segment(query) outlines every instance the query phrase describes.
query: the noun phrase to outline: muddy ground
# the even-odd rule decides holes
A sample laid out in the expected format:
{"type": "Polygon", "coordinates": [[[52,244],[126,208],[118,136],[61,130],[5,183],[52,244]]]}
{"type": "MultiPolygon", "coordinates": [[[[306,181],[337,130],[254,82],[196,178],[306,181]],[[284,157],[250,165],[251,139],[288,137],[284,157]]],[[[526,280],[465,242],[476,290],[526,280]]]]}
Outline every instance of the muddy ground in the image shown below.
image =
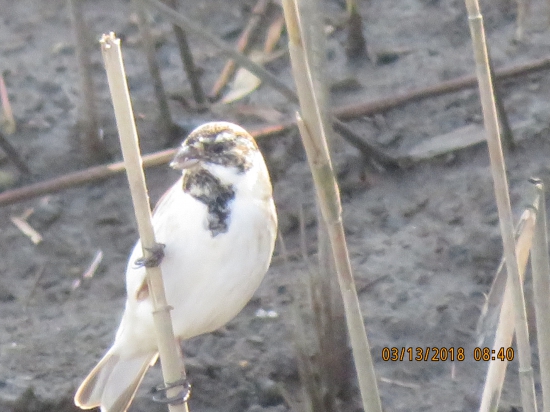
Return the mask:
{"type": "MultiPolygon", "coordinates": [[[[346,232],[385,411],[476,411],[487,365],[473,360],[476,319],[502,253],[486,146],[482,145],[398,171],[367,170],[367,181],[359,180],[359,153],[345,142],[338,157],[346,232]],[[383,347],[465,348],[464,362],[386,362],[381,359],[383,347]]],[[[0,411],[74,410],[71,399],[77,385],[110,345],[124,304],[124,271],[127,255],[137,236],[124,174],[110,179],[0,208],[0,411]],[[40,245],[35,245],[12,224],[9,217],[23,214],[29,207],[35,210],[27,221],[44,236],[40,245]],[[75,289],[74,285],[99,249],[105,254],[98,272],[75,289]]],[[[87,167],[75,142],[80,100],[76,61],[66,1],[0,0],[0,62],[17,122],[17,132],[9,137],[35,175],[25,179],[0,152],[0,190],[54,177],[87,167]]],[[[362,1],[366,35],[371,52],[399,51],[394,61],[347,63],[344,52],[345,33],[339,28],[344,6],[337,1],[322,1],[328,36],[328,82],[333,85],[350,78],[357,82],[351,87],[331,92],[332,106],[367,101],[475,73],[464,3],[459,0],[362,1]]],[[[196,338],[184,344],[193,391],[191,411],[289,411],[275,385],[282,385],[293,395],[300,391],[292,334],[290,308],[296,280],[307,275],[306,265],[298,259],[288,269],[276,258],[259,290],[240,315],[219,332],[196,338]],[[277,318],[258,317],[258,308],[277,312],[277,318]]],[[[512,205],[516,218],[529,199],[528,177],[538,176],[550,184],[549,145],[550,79],[547,70],[499,83],[511,124],[527,124],[517,136],[519,147],[507,156],[512,205]]],[[[447,133],[465,125],[482,123],[477,90],[469,90],[411,103],[372,117],[359,118],[349,122],[356,132],[372,140],[392,154],[402,154],[425,139],[447,133]]],[[[86,16],[94,39],[111,30],[123,37],[125,62],[144,153],[162,149],[167,144],[158,133],[156,102],[129,1],[85,1],[86,16]]],[[[304,204],[309,240],[315,242],[314,196],[305,158],[296,130],[260,141],[272,175],[282,231],[291,248],[298,247],[298,210],[304,204]]],[[[515,26],[514,2],[501,0],[484,5],[487,37],[497,69],[547,56],[550,50],[545,3],[538,0],[532,4],[524,43],[512,43],[515,26]]],[[[253,1],[212,0],[197,2],[184,0],[181,10],[232,44],[249,17],[253,1]]],[[[189,96],[189,84],[182,71],[175,40],[167,21],[152,13],[158,44],[158,56],[167,91],[189,96]]],[[[170,102],[174,117],[185,130],[211,119],[233,120],[252,130],[269,122],[244,114],[240,104],[219,107],[198,115],[175,100],[170,102]]],[[[105,138],[114,159],[120,159],[113,116],[98,45],[92,42],[94,75],[105,138]]],[[[214,48],[193,35],[190,40],[205,88],[209,91],[225,61],[214,48]]],[[[281,121],[292,118],[295,108],[269,87],[263,86],[245,99],[244,104],[276,111],[281,121]]],[[[151,197],[155,202],[177,176],[165,166],[146,171],[151,197]]],[[[516,359],[510,366],[500,411],[513,411],[520,403],[516,359]]],[[[149,401],[148,389],[161,381],[158,365],[148,375],[131,410],[165,410],[149,401]]],[[[287,55],[269,64],[269,69],[288,85],[293,86],[287,55]]],[[[352,388],[352,398],[341,402],[342,411],[359,411],[358,395],[352,388]]]]}

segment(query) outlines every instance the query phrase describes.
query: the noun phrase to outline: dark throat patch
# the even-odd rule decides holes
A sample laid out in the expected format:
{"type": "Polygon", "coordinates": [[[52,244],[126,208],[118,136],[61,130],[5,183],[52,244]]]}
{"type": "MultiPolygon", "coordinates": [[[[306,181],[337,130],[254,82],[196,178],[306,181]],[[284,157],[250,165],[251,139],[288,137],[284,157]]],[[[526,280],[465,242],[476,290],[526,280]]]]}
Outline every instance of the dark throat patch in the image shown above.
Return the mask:
{"type": "Polygon", "coordinates": [[[188,171],[185,175],[183,181],[183,190],[187,193],[207,206],[208,213],[207,220],[207,224],[213,238],[221,233],[227,232],[229,225],[231,209],[230,208],[230,202],[235,198],[235,191],[232,185],[225,185],[208,171],[204,169],[200,169],[196,171],[188,171]]]}

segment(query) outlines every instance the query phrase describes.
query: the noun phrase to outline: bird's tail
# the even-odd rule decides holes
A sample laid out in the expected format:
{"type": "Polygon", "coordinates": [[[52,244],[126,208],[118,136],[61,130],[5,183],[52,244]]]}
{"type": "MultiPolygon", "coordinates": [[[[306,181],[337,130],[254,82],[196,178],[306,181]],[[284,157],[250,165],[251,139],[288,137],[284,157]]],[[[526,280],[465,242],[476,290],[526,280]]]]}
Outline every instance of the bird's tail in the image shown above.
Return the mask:
{"type": "Polygon", "coordinates": [[[157,359],[158,353],[148,353],[126,358],[111,349],[101,360],[89,374],[80,386],[75,395],[74,401],[77,406],[83,409],[91,409],[99,406],[103,412],[121,412],[126,411],[134,397],[138,387],[149,367],[153,365],[157,359]]]}

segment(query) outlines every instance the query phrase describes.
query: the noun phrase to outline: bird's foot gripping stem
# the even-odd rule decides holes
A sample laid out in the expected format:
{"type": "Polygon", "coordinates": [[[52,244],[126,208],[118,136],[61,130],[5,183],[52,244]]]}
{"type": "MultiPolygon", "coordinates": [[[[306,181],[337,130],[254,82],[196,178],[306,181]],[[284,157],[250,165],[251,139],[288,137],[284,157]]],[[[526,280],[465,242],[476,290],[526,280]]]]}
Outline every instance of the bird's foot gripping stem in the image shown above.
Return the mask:
{"type": "Polygon", "coordinates": [[[150,256],[137,259],[134,263],[136,267],[145,267],[147,268],[158,267],[162,261],[165,255],[164,252],[165,244],[157,243],[151,248],[145,249],[150,252],[150,256]]]}

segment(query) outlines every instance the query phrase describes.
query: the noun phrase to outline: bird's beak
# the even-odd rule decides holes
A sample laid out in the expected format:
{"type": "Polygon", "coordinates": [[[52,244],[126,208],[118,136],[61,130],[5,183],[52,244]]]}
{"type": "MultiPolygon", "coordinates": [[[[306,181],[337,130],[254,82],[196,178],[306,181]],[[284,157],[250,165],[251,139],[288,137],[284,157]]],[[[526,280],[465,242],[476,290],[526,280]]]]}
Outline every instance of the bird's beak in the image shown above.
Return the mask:
{"type": "Polygon", "coordinates": [[[183,145],[178,151],[169,166],[177,170],[181,170],[188,169],[192,167],[197,164],[200,160],[200,153],[196,148],[191,146],[183,145]]]}

